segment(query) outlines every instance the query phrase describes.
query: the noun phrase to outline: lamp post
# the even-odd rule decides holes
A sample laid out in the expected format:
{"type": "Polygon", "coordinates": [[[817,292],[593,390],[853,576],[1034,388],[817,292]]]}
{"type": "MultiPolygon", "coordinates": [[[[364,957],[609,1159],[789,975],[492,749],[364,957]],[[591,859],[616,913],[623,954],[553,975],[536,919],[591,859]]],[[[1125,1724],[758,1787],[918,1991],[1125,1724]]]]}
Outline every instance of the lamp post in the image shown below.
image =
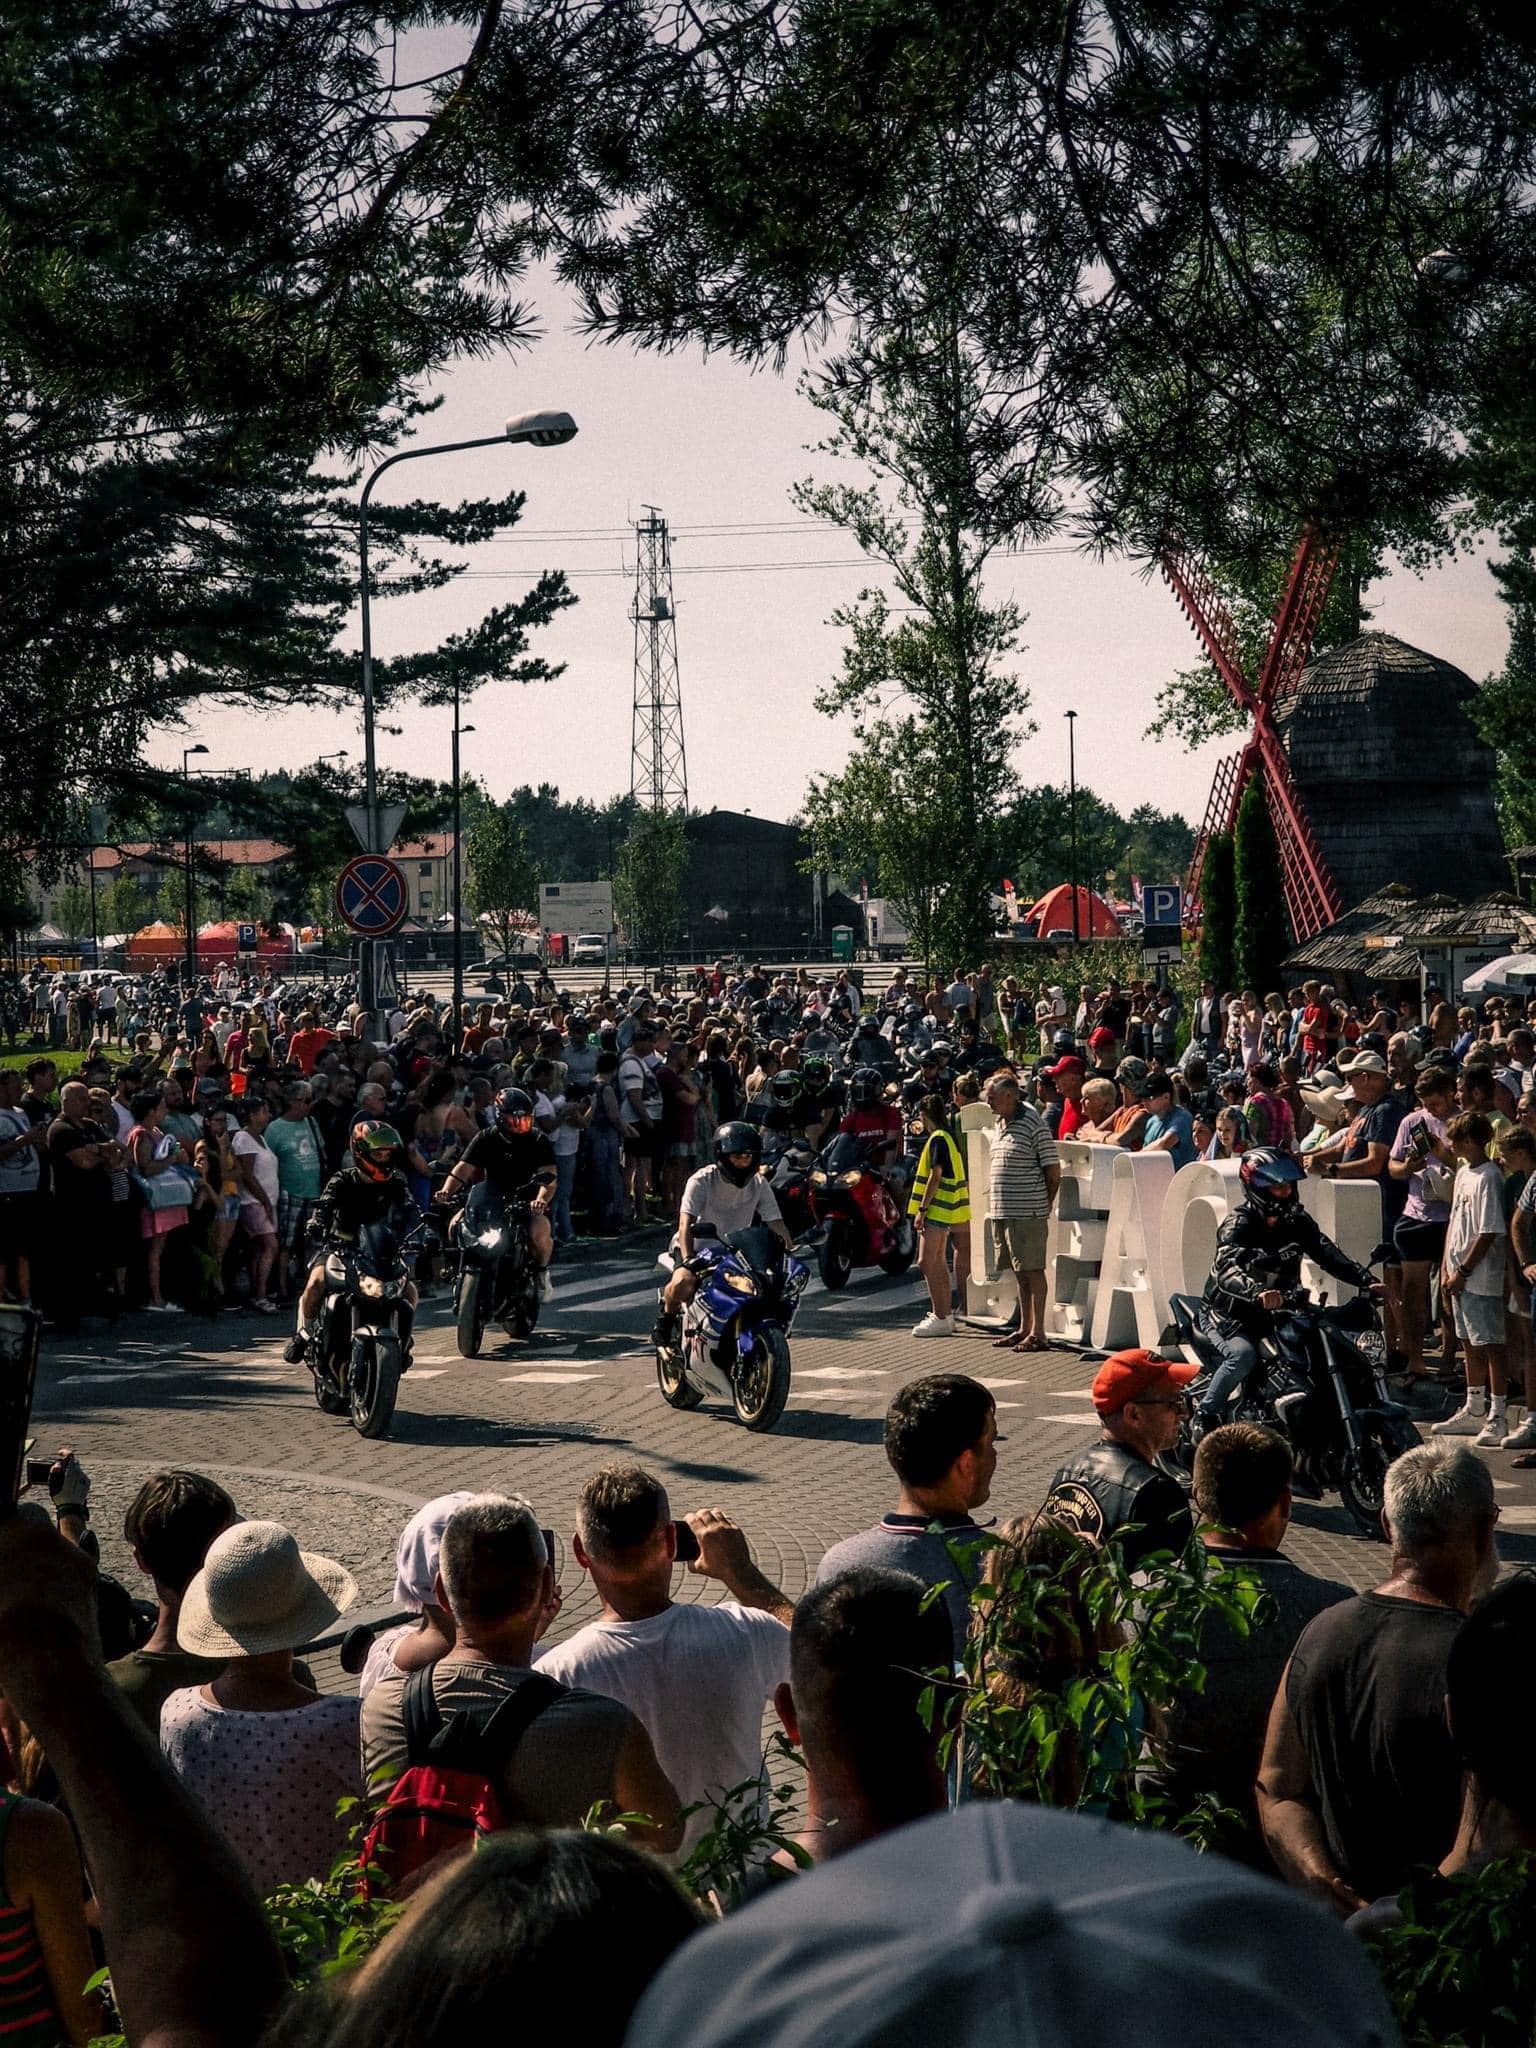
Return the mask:
{"type": "Polygon", "coordinates": [[[1078,714],[1072,709],[1063,714],[1068,724],[1069,758],[1070,881],[1072,902],[1072,928],[1074,949],[1081,941],[1078,877],[1077,803],[1075,777],[1075,722],[1078,714]]]}
{"type": "Polygon", "coordinates": [[[200,743],[183,750],[183,775],[187,806],[185,903],[187,943],[187,984],[189,996],[196,981],[196,940],[194,874],[194,816],[190,798],[190,757],[208,755],[209,749],[200,743]]]}
{"type": "Polygon", "coordinates": [[[375,485],[384,472],[404,461],[460,452],[507,442],[538,447],[559,446],[573,439],[578,430],[572,415],[563,411],[542,411],[513,416],[506,421],[503,433],[452,443],[403,450],[385,459],[367,478],[360,497],[359,514],[363,713],[365,753],[365,804],[370,852],[381,853],[387,850],[378,844],[377,794],[368,555],[368,504],[375,485]]]}
{"type": "Polygon", "coordinates": [[[454,692],[451,771],[453,836],[451,902],[452,913],[453,1017],[451,1044],[456,1050],[462,1030],[462,1012],[464,1000],[462,932],[462,824],[460,746],[461,734],[475,731],[475,726],[460,724],[460,692],[456,679],[454,692]]]}

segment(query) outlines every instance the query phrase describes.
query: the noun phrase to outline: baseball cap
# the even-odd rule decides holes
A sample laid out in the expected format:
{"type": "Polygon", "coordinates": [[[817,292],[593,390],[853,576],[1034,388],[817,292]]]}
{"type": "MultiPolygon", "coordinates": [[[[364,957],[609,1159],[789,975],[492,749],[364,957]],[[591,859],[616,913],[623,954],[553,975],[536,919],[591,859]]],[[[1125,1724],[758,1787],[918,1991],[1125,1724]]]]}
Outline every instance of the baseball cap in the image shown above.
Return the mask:
{"type": "Polygon", "coordinates": [[[1174,1836],[1030,1804],[973,1802],[878,1838],[782,1885],[682,1944],[650,1985],[631,2022],[625,2048],[908,2048],[917,2041],[957,2048],[1070,2048],[1101,2033],[1116,2011],[1135,2014],[1139,2048],[1267,2048],[1278,2040],[1318,2048],[1394,2048],[1401,2038],[1366,1948],[1310,1899],[1220,1857],[1202,1855],[1174,1836]]]}
{"type": "Polygon", "coordinates": [[[1369,1073],[1385,1075],[1389,1072],[1386,1062],[1379,1053],[1369,1050],[1359,1052],[1347,1060],[1341,1056],[1337,1064],[1341,1072],[1352,1076],[1357,1073],[1369,1073]]]}
{"type": "Polygon", "coordinates": [[[1063,1056],[1044,1070],[1054,1077],[1068,1073],[1085,1073],[1085,1062],[1079,1055],[1069,1054],[1063,1056]]]}
{"type": "Polygon", "coordinates": [[[1114,1072],[1115,1081],[1133,1082],[1139,1085],[1144,1083],[1150,1070],[1146,1061],[1137,1056],[1127,1056],[1119,1062],[1114,1072]]]}
{"type": "Polygon", "coordinates": [[[1155,1388],[1168,1385],[1183,1389],[1198,1375],[1199,1367],[1164,1359],[1157,1353],[1144,1349],[1129,1349],[1112,1354],[1100,1367],[1092,1383],[1091,1396],[1095,1410],[1101,1415],[1117,1413],[1128,1403],[1141,1399],[1155,1388]]]}
{"type": "Polygon", "coordinates": [[[1525,1087],[1524,1077],[1518,1070],[1510,1067],[1496,1068],[1494,1077],[1496,1085],[1504,1087],[1518,1100],[1525,1087]]]}
{"type": "Polygon", "coordinates": [[[1087,1042],[1091,1049],[1113,1044],[1115,1040],[1115,1033],[1105,1026],[1101,1025],[1095,1027],[1089,1034],[1087,1042]]]}

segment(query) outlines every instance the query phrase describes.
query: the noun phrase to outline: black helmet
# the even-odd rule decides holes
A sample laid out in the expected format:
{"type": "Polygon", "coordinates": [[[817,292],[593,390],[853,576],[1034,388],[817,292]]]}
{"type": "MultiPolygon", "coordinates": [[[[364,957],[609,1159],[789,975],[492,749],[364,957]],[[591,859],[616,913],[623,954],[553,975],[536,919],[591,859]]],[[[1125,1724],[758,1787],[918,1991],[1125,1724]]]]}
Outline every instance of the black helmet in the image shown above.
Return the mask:
{"type": "Polygon", "coordinates": [[[714,1139],[716,1162],[724,1177],[738,1187],[745,1187],[755,1175],[761,1159],[761,1136],[758,1127],[740,1120],[719,1125],[714,1139]],[[749,1164],[745,1168],[732,1162],[731,1154],[750,1154],[749,1164]]]}
{"type": "Polygon", "coordinates": [[[941,1039],[933,1041],[930,1050],[930,1056],[942,1063],[948,1061],[953,1055],[953,1048],[950,1042],[941,1039]]]}
{"type": "Polygon", "coordinates": [[[500,1091],[494,1104],[498,1126],[510,1135],[525,1134],[533,1128],[534,1105],[530,1096],[522,1088],[510,1086],[500,1091]]]}
{"type": "Polygon", "coordinates": [[[824,1056],[812,1054],[803,1059],[799,1068],[805,1087],[816,1093],[831,1084],[832,1072],[830,1064],[824,1056]]]}
{"type": "Polygon", "coordinates": [[[1077,1050],[1077,1043],[1071,1031],[1063,1029],[1055,1032],[1052,1038],[1052,1050],[1058,1055],[1075,1054],[1077,1050]]]}
{"type": "Polygon", "coordinates": [[[404,1155],[404,1147],[399,1134],[393,1126],[376,1119],[363,1119],[352,1126],[350,1141],[351,1156],[360,1176],[381,1184],[400,1168],[404,1155]]]}
{"type": "Polygon", "coordinates": [[[1293,1189],[1304,1177],[1302,1168],[1294,1157],[1271,1147],[1261,1147],[1243,1153],[1240,1166],[1240,1177],[1249,1201],[1262,1212],[1275,1213],[1293,1206],[1297,1199],[1293,1189]]]}
{"type": "Polygon", "coordinates": [[[908,1001],[902,1011],[903,1020],[909,1023],[921,1020],[923,1013],[921,1005],[915,1001],[908,1001]]]}
{"type": "Polygon", "coordinates": [[[849,1088],[849,1097],[852,1107],[866,1109],[877,1107],[883,1098],[884,1086],[881,1074],[873,1067],[865,1066],[856,1070],[851,1077],[849,1088]]]}
{"type": "Polygon", "coordinates": [[[774,1103],[783,1106],[793,1106],[799,1102],[803,1089],[802,1075],[797,1068],[782,1069],[772,1077],[769,1083],[769,1095],[774,1103]]]}

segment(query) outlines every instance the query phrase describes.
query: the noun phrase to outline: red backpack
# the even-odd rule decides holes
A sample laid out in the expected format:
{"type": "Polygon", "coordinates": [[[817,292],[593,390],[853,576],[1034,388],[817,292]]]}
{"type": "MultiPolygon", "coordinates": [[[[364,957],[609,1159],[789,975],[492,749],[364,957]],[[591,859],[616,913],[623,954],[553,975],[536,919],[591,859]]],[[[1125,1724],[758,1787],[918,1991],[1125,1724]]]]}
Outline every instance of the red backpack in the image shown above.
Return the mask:
{"type": "Polygon", "coordinates": [[[408,1676],[402,1701],[408,1765],[391,1790],[365,1840],[362,1852],[363,1896],[371,1901],[375,1881],[387,1886],[391,1897],[407,1896],[438,1861],[473,1848],[480,1839],[512,1825],[514,1817],[506,1814],[498,1786],[521,1738],[542,1712],[565,1694],[566,1688],[537,1671],[522,1678],[507,1697],[479,1706],[459,1708],[446,1720],[436,1698],[431,1665],[408,1676]]]}

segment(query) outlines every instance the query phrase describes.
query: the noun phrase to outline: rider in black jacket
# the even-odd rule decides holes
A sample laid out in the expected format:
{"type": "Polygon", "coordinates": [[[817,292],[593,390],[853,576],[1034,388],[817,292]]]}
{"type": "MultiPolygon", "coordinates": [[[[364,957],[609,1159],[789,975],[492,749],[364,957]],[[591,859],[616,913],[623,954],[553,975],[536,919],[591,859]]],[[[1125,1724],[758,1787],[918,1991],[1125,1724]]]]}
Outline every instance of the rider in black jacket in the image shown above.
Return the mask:
{"type": "Polygon", "coordinates": [[[1182,1553],[1191,1534],[1192,1520],[1183,1483],[1156,1460],[1175,1444],[1186,1399],[1184,1390],[1199,1368],[1165,1360],[1147,1350],[1128,1350],[1109,1356],[1094,1379],[1091,1395],[1104,1432],[1099,1441],[1057,1469],[1044,1503],[1044,1511],[1098,1545],[1119,1529],[1135,1523],[1136,1533],[1124,1540],[1126,1562],[1134,1569],[1155,1552],[1182,1553]]]}
{"type": "MultiPolygon", "coordinates": [[[[317,1202],[310,1227],[317,1249],[299,1303],[296,1329],[283,1354],[288,1363],[301,1363],[325,1296],[327,1253],[336,1246],[355,1247],[364,1226],[389,1218],[395,1235],[404,1242],[424,1220],[404,1176],[404,1145],[396,1129],[375,1119],[359,1119],[351,1129],[348,1164],[330,1178],[317,1202]]],[[[403,1299],[400,1326],[402,1349],[409,1358],[417,1290],[409,1283],[403,1299]]]]}
{"type": "Polygon", "coordinates": [[[1302,1260],[1309,1258],[1331,1275],[1359,1287],[1372,1287],[1373,1276],[1335,1245],[1300,1204],[1295,1188],[1305,1176],[1294,1157],[1272,1148],[1258,1148],[1243,1154],[1240,1175],[1246,1191],[1246,1201],[1219,1226],[1215,1259],[1203,1293],[1206,1327],[1224,1355],[1203,1393],[1197,1417],[1202,1430],[1223,1422],[1231,1397],[1247,1380],[1258,1364],[1256,1339],[1288,1295],[1299,1289],[1302,1260]]]}

